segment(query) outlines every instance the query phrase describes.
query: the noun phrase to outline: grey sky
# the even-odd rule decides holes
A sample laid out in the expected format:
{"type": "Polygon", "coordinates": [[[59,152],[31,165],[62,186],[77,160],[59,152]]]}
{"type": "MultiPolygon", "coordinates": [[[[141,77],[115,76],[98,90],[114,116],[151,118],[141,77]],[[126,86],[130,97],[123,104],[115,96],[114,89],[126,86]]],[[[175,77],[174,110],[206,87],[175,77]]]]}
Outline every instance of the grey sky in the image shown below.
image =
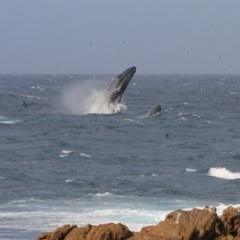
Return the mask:
{"type": "Polygon", "coordinates": [[[240,0],[234,0],[174,0],[117,0],[68,0],[0,0],[0,73],[119,73],[131,66],[137,66],[137,73],[229,73],[240,74],[240,0]]]}

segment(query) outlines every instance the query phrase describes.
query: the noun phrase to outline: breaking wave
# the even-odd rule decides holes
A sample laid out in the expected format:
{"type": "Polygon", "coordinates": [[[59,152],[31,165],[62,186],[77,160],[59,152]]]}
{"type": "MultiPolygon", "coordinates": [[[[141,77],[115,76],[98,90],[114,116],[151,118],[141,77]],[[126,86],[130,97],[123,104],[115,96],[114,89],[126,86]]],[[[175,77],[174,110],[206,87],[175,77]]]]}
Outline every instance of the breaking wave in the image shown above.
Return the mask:
{"type": "Polygon", "coordinates": [[[228,170],[225,168],[210,168],[209,172],[209,176],[225,179],[240,179],[240,173],[238,172],[232,172],[228,170]]]}

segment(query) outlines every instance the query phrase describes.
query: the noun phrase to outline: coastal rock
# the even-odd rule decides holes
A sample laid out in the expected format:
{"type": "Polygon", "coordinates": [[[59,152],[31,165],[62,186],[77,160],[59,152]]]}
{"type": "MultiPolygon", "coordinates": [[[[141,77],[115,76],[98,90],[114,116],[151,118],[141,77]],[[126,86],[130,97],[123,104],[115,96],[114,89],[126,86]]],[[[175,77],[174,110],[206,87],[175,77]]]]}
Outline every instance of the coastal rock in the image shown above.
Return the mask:
{"type": "Polygon", "coordinates": [[[222,215],[220,218],[223,223],[224,226],[228,234],[233,235],[231,236],[238,237],[235,239],[240,239],[240,208],[234,208],[231,206],[230,206],[224,210],[222,215]]]}
{"type": "Polygon", "coordinates": [[[71,226],[69,225],[65,225],[61,227],[56,229],[54,232],[47,232],[40,234],[38,238],[36,239],[39,240],[64,240],[65,238],[68,234],[69,233],[75,228],[77,228],[77,226],[75,225],[71,226]]]}
{"type": "Polygon", "coordinates": [[[127,227],[119,223],[119,224],[110,223],[108,224],[103,224],[96,226],[90,225],[89,223],[86,227],[81,227],[66,225],[58,229],[51,233],[44,233],[40,235],[37,239],[38,240],[124,240],[129,238],[134,235],[133,234],[127,227]]]}
{"type": "Polygon", "coordinates": [[[221,222],[216,213],[216,208],[205,207],[205,208],[201,210],[195,208],[190,211],[178,210],[171,213],[166,216],[165,220],[160,222],[157,226],[144,227],[138,234],[128,240],[135,240],[139,239],[146,240],[153,240],[157,239],[170,240],[201,240],[211,240],[216,239],[220,236],[222,232],[223,226],[221,222]]]}
{"type": "Polygon", "coordinates": [[[164,221],[159,222],[157,225],[143,227],[140,232],[132,232],[124,225],[111,223],[105,224],[101,224],[97,226],[91,225],[89,224],[84,227],[78,227],[75,225],[66,225],[57,229],[53,232],[40,234],[37,240],[127,240],[125,239],[132,240],[240,240],[240,209],[231,207],[225,209],[221,217],[217,216],[215,207],[206,207],[203,209],[197,209],[195,208],[189,211],[183,210],[177,210],[167,215],[164,221]]]}

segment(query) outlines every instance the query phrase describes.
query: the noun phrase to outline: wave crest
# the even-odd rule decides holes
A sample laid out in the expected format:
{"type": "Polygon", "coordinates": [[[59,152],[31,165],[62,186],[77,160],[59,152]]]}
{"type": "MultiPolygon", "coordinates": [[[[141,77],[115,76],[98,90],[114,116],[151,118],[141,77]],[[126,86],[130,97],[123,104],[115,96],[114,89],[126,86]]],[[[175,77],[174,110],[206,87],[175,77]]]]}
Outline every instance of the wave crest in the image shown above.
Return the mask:
{"type": "Polygon", "coordinates": [[[209,172],[209,176],[225,179],[240,179],[240,173],[238,172],[232,172],[228,170],[225,168],[210,168],[209,172]]]}

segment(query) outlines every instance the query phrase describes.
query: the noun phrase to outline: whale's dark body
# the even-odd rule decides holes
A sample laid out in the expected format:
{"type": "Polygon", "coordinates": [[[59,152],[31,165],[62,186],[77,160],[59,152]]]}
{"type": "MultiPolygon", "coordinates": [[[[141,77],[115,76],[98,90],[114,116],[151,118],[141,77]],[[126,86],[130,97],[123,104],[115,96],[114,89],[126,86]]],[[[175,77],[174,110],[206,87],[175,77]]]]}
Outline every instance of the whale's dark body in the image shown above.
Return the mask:
{"type": "Polygon", "coordinates": [[[146,116],[153,116],[159,114],[161,111],[161,105],[158,105],[155,107],[146,114],[146,116]]]}
{"type": "Polygon", "coordinates": [[[105,93],[104,95],[108,105],[116,105],[120,103],[121,103],[122,97],[129,83],[133,76],[136,71],[136,67],[132,67],[127,69],[117,77],[115,79],[111,84],[108,89],[105,93]]]}

